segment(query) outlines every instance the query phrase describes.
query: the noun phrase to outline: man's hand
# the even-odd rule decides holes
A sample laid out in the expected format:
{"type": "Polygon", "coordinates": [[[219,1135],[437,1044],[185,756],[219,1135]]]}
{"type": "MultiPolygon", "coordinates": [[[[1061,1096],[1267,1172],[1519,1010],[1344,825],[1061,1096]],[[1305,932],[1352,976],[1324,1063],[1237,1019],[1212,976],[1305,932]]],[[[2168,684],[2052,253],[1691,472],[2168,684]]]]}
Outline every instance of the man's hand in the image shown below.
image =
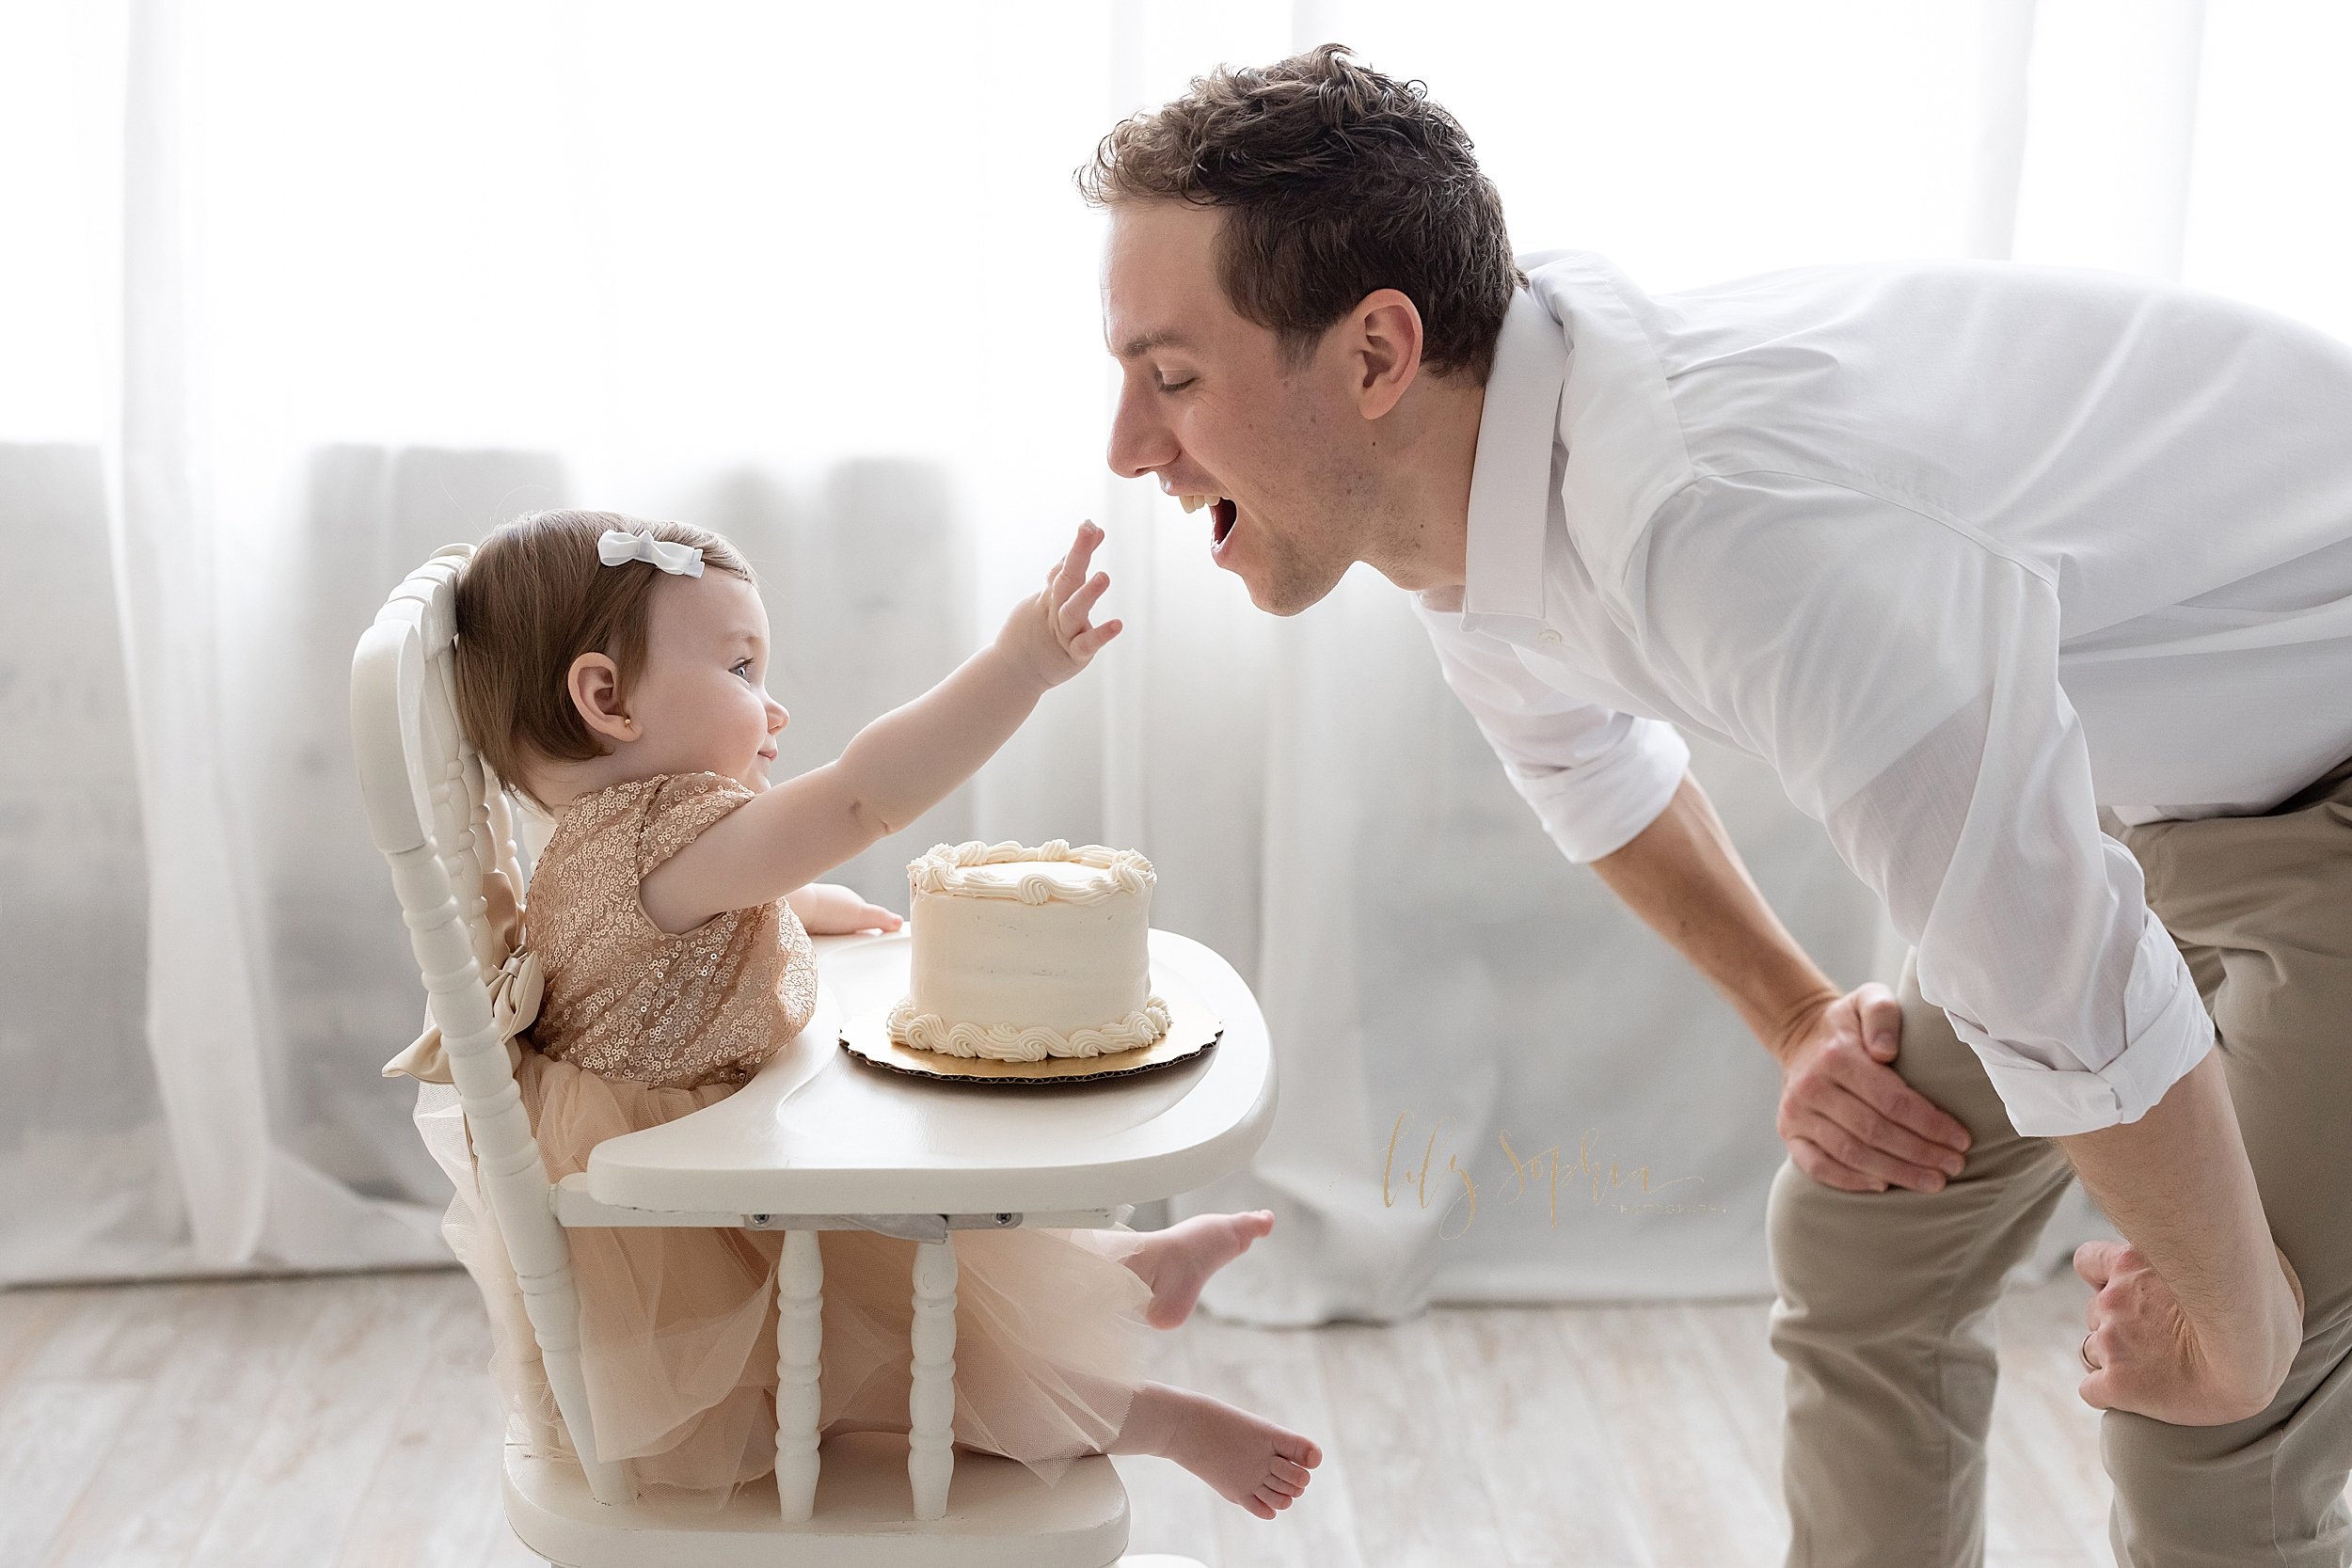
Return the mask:
{"type": "MultiPolygon", "coordinates": [[[[2092,1370],[2078,1384],[2078,1395],[2091,1407],[2123,1409],[2179,1426],[2222,1425],[2261,1413],[2275,1396],[2285,1370],[2275,1366],[2232,1365],[2210,1354],[2172,1291],[2135,1245],[2098,1240],[2079,1246],[2073,1260],[2076,1273],[2095,1289],[2087,1307],[2088,1335],[2081,1346],[2082,1359],[2092,1370]]],[[[2304,1300],[2298,1278],[2281,1252],[2278,1257],[2300,1320],[2304,1300]]]]}
{"type": "Polygon", "coordinates": [[[1890,1184],[1932,1193],[1962,1170],[1970,1134],[1963,1124],[1910,1086],[1890,1066],[1899,1050],[1901,1006],[1883,984],[1867,983],[1843,995],[1824,994],[1794,1015],[1768,1044],[1782,1066],[1784,1080],[1776,1127],[1798,1168],[1821,1184],[1848,1192],[1883,1192],[1890,1184]]]}
{"type": "Polygon", "coordinates": [[[1783,1067],[1784,1084],[1776,1127],[1798,1168],[1820,1183],[1845,1191],[1882,1192],[1891,1183],[1931,1192],[1959,1168],[1969,1139],[1965,1127],[1913,1088],[1888,1066],[1899,1053],[1900,1006],[1885,987],[1870,983],[1843,994],[1800,948],[1763,901],[1698,784],[1686,774],[1663,812],[1624,847],[1593,862],[1596,870],[1640,917],[1704,974],[1783,1067]]]}
{"type": "Polygon", "coordinates": [[[1085,668],[1098,649],[1118,634],[1122,623],[1113,620],[1093,627],[1088,623],[1092,607],[1110,584],[1107,572],[1087,576],[1092,554],[1104,536],[1102,530],[1089,522],[1081,525],[1070,551],[1048,571],[1045,589],[1017,605],[996,639],[996,648],[1042,689],[1066,682],[1085,668]]]}
{"type": "Polygon", "coordinates": [[[810,935],[850,934],[868,930],[894,932],[903,925],[903,918],[889,910],[869,902],[845,885],[818,882],[806,884],[787,894],[787,902],[810,935]]]}
{"type": "Polygon", "coordinates": [[[2301,1286],[2275,1243],[2243,1142],[2220,1052],[2210,1049],[2137,1119],[2055,1138],[2101,1210],[2131,1244],[2090,1243],[2076,1252],[2076,1271],[2098,1289],[2088,1316],[2092,1332],[2083,1350],[2088,1376],[2079,1390],[2088,1402],[2184,1425],[2220,1424],[2252,1416],[2269,1405],[2289,1374],[2303,1337],[2301,1286]]]}

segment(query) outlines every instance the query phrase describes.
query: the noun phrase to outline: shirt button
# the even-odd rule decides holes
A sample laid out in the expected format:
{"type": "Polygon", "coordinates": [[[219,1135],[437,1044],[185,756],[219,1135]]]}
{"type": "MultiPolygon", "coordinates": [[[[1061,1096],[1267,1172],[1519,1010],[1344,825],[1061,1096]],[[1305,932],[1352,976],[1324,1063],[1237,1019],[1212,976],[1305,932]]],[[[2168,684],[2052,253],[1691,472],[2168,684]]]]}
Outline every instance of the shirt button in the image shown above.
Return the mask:
{"type": "Polygon", "coordinates": [[[1539,635],[1539,641],[1548,645],[1556,645],[1563,641],[1562,633],[1548,627],[1542,630],[1539,635]]]}

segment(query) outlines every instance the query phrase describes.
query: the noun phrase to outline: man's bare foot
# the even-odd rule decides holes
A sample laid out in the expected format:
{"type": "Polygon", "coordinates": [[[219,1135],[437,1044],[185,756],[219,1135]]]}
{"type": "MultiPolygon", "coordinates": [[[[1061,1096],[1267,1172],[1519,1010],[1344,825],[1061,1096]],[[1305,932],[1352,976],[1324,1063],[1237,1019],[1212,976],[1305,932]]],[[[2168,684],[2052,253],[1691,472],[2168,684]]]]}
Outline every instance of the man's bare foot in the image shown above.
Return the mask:
{"type": "Polygon", "coordinates": [[[1145,1316],[1151,1326],[1170,1330],[1187,1320],[1207,1279],[1273,1228],[1274,1212],[1262,1210],[1240,1213],[1196,1216],[1148,1235],[1124,1262],[1153,1290],[1145,1316]]]}
{"type": "Polygon", "coordinates": [[[1323,1454],[1315,1443],[1277,1424],[1204,1395],[1157,1383],[1145,1383],[1137,1391],[1125,1424],[1108,1451],[1115,1453],[1152,1453],[1172,1459],[1228,1499],[1268,1520],[1302,1494],[1323,1454]]]}

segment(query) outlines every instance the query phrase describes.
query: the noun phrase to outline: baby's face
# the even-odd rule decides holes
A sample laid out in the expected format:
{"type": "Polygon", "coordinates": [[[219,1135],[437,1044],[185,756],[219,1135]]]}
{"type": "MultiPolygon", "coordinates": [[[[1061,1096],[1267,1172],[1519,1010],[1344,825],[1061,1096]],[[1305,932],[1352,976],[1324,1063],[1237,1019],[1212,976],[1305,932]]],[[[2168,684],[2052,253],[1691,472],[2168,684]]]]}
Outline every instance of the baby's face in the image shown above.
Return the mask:
{"type": "Polygon", "coordinates": [[[775,738],[789,716],[765,690],[770,626],[763,603],[752,584],[714,567],[698,578],[662,575],[648,599],[646,662],[627,702],[643,729],[642,750],[632,758],[647,774],[709,771],[738,779],[755,791],[766,790],[776,753],[775,738]]]}

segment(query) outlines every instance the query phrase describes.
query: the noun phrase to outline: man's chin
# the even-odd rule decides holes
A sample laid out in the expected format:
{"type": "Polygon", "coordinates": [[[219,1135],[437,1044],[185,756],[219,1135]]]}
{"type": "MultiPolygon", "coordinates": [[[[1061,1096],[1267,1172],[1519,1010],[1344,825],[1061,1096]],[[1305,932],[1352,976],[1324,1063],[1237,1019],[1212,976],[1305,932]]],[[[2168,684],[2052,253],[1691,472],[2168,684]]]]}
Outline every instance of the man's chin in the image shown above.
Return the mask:
{"type": "Polygon", "coordinates": [[[1244,581],[1254,607],[1264,612],[1282,618],[1295,617],[1327,597],[1336,584],[1337,578],[1319,583],[1305,582],[1293,578],[1263,584],[1246,577],[1244,581]]]}

